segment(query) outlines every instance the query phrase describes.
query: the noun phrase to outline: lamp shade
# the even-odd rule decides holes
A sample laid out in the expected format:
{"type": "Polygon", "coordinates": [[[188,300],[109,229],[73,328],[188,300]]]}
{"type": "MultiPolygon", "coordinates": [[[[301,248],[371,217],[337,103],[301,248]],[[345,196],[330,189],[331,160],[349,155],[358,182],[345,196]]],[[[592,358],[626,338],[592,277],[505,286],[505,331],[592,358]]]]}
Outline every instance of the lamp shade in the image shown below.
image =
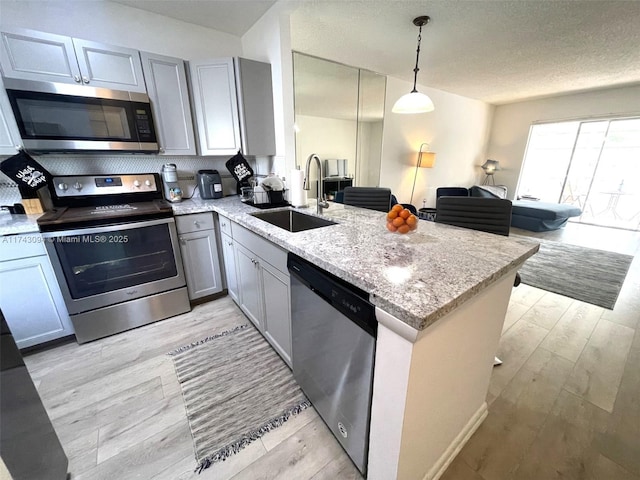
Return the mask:
{"type": "Polygon", "coordinates": [[[434,152],[421,152],[419,155],[418,162],[418,166],[422,168],[431,168],[433,167],[435,163],[436,153],[434,152]]]}
{"type": "Polygon", "coordinates": [[[500,170],[499,163],[499,161],[490,159],[488,159],[481,167],[485,172],[486,175],[493,175],[496,171],[500,170]]]}
{"type": "Polygon", "coordinates": [[[425,113],[434,111],[434,105],[431,99],[426,95],[416,91],[404,95],[396,101],[392,109],[393,113],[411,114],[420,113],[425,113]]]}

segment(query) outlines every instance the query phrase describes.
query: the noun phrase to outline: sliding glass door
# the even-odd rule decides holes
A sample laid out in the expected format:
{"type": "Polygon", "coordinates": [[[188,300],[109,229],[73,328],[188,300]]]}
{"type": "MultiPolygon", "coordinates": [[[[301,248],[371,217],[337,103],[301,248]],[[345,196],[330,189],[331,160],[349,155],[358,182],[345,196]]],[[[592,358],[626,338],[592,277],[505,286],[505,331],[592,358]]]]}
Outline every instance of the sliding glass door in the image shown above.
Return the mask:
{"type": "Polygon", "coordinates": [[[620,118],[602,120],[578,121],[533,125],[517,192],[518,197],[533,197],[548,202],[572,204],[582,209],[583,214],[572,221],[635,230],[640,230],[640,118],[620,118]]]}

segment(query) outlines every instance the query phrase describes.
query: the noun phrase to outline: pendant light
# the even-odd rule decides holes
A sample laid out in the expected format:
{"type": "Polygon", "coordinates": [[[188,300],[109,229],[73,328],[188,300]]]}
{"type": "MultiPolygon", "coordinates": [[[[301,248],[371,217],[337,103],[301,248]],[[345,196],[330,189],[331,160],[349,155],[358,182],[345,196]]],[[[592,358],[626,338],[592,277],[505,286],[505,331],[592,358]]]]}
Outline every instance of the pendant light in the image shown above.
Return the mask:
{"type": "Polygon", "coordinates": [[[433,111],[435,107],[432,101],[428,96],[417,91],[416,87],[419,68],[418,66],[419,60],[422,27],[431,21],[429,16],[421,16],[413,19],[413,24],[419,27],[418,41],[416,55],[416,64],[414,70],[414,82],[413,89],[410,93],[406,94],[396,101],[391,112],[398,113],[410,114],[419,113],[425,113],[433,111]]]}

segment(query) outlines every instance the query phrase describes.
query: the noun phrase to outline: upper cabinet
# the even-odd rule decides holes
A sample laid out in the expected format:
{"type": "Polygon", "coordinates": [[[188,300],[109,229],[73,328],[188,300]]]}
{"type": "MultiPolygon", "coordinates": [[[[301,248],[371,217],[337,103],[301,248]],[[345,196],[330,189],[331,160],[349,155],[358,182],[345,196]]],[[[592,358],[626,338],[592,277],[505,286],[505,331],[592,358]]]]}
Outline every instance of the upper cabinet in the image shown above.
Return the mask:
{"type": "Polygon", "coordinates": [[[202,62],[190,62],[190,76],[193,106],[197,127],[198,149],[200,155],[233,155],[239,151],[246,155],[261,156],[275,155],[275,133],[273,113],[273,96],[270,64],[239,58],[225,58],[202,62]]]}
{"type": "Polygon", "coordinates": [[[1,78],[0,79],[0,155],[12,155],[18,152],[22,147],[22,140],[5,90],[1,78]]]}
{"type": "Polygon", "coordinates": [[[4,77],[61,83],[82,84],[98,88],[106,88],[136,92],[146,92],[139,52],[136,50],[67,37],[65,36],[18,28],[6,29],[1,34],[0,63],[4,77]]]}
{"type": "Polygon", "coordinates": [[[159,139],[160,153],[168,155],[196,155],[195,141],[184,62],[182,59],[141,52],[143,70],[148,93],[156,122],[156,129],[159,139]]]}

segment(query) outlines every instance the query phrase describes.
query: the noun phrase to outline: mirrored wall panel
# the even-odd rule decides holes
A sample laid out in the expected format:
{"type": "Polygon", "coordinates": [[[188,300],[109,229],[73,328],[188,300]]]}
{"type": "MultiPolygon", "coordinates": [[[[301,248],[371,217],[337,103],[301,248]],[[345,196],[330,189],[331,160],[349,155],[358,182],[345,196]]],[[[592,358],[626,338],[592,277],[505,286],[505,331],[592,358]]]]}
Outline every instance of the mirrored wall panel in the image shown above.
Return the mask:
{"type": "MultiPolygon", "coordinates": [[[[347,186],[379,186],[386,77],[372,72],[295,52],[293,56],[294,76],[296,147],[296,163],[304,170],[308,156],[315,153],[323,161],[325,193],[330,197],[347,186]]],[[[317,180],[315,167],[310,176],[313,181],[317,180]]],[[[315,189],[308,196],[316,196],[315,189]]]]}

